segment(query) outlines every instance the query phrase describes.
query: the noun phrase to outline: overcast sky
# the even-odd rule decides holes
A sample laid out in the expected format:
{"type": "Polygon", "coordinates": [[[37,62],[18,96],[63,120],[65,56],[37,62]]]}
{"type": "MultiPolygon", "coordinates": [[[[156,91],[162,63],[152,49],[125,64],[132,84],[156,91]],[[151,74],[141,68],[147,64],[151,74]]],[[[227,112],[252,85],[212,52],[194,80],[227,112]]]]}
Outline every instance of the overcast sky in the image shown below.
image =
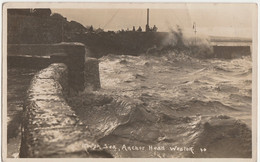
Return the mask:
{"type": "MultiPolygon", "coordinates": [[[[235,37],[252,37],[253,10],[257,7],[252,4],[178,4],[176,8],[166,8],[160,9],[160,7],[150,8],[150,26],[156,25],[158,27],[158,31],[169,31],[169,28],[177,27],[175,26],[178,25],[183,28],[186,33],[193,34],[193,22],[196,22],[197,30],[197,34],[202,35],[228,36],[235,37]]],[[[88,8],[84,9],[83,8],[77,9],[52,9],[52,13],[59,13],[65,17],[70,21],[73,20],[79,22],[85,26],[93,25],[95,29],[99,27],[108,30],[112,30],[116,31],[122,29],[126,30],[127,28],[132,29],[134,25],[136,28],[140,26],[145,30],[146,20],[146,8],[127,8],[98,8],[92,9],[88,8]]]]}

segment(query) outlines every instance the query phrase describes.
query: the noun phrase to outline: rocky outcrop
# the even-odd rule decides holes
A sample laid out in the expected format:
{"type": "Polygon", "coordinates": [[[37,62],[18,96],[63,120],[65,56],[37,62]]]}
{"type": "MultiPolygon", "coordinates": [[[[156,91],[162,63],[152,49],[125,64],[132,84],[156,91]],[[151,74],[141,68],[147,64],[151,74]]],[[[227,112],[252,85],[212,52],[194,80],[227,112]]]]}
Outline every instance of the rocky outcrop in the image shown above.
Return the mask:
{"type": "Polygon", "coordinates": [[[97,144],[91,135],[87,127],[81,122],[67,103],[64,97],[68,91],[68,69],[66,65],[62,63],[51,64],[51,65],[37,73],[33,78],[30,86],[27,92],[27,97],[24,106],[24,113],[22,127],[22,140],[20,152],[20,157],[32,158],[51,157],[112,157],[101,149],[97,149],[97,144]]]}

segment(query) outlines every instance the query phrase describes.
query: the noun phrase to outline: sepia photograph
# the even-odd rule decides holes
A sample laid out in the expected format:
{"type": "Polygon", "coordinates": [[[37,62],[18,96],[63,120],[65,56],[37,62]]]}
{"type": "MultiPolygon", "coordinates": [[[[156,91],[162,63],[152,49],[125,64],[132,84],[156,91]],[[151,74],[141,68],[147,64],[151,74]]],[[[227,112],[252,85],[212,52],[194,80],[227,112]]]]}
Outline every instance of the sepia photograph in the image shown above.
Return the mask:
{"type": "Polygon", "coordinates": [[[3,73],[2,77],[3,87],[2,157],[6,159],[45,158],[142,158],[199,159],[241,159],[252,161],[256,158],[257,72],[257,3],[86,3],[9,3],[3,4],[3,73]]]}

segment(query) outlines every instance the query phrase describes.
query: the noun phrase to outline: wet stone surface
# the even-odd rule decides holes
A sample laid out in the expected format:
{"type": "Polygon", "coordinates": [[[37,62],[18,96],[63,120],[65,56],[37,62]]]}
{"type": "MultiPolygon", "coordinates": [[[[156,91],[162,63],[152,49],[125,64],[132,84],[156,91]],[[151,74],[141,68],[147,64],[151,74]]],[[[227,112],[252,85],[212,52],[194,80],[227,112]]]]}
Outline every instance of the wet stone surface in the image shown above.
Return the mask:
{"type": "Polygon", "coordinates": [[[63,64],[53,64],[35,75],[28,90],[27,98],[24,105],[24,116],[22,132],[22,140],[20,156],[23,157],[31,157],[35,158],[44,157],[65,157],[69,155],[72,157],[108,157],[111,156],[100,149],[93,149],[93,146],[97,145],[86,125],[83,124],[75,114],[64,98],[63,93],[65,93],[64,89],[67,89],[66,85],[67,75],[67,67],[63,64]]]}

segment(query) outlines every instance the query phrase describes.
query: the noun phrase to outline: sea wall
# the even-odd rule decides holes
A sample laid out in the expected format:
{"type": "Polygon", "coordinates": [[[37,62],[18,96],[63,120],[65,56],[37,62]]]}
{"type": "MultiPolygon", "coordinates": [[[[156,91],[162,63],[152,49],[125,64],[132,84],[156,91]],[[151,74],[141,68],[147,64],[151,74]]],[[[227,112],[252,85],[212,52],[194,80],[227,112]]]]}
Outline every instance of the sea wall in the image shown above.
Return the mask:
{"type": "Polygon", "coordinates": [[[209,44],[187,45],[184,44],[193,40],[185,39],[180,32],[135,32],[131,31],[117,32],[109,31],[109,32],[73,34],[70,38],[65,38],[67,42],[73,41],[80,42],[86,45],[87,48],[91,51],[90,56],[97,58],[110,54],[123,55],[130,55],[137,56],[141,54],[147,53],[148,49],[156,49],[158,53],[163,53],[173,51],[191,50],[193,56],[200,58],[212,58],[212,57],[228,59],[237,58],[242,56],[251,55],[250,46],[252,43],[250,39],[227,38],[223,41],[222,37],[218,38],[211,39],[208,43],[209,44]]]}
{"type": "Polygon", "coordinates": [[[98,59],[89,58],[86,48],[82,43],[71,42],[70,43],[44,44],[33,45],[27,44],[8,45],[7,58],[8,68],[21,68],[35,69],[40,70],[32,79],[27,91],[23,107],[22,126],[22,135],[20,153],[20,157],[26,158],[55,157],[112,157],[101,149],[94,148],[98,146],[86,126],[79,120],[70,106],[66,103],[66,97],[75,95],[86,88],[91,87],[94,91],[100,88],[98,59]]]}
{"type": "Polygon", "coordinates": [[[54,62],[62,63],[66,64],[68,68],[68,82],[69,86],[72,90],[76,92],[85,90],[84,89],[84,71],[86,52],[84,44],[79,43],[75,42],[70,42],[72,43],[63,43],[55,44],[55,46],[62,52],[53,52],[51,56],[51,62],[56,63],[54,62]]]}
{"type": "Polygon", "coordinates": [[[28,158],[59,157],[112,157],[101,149],[95,149],[96,143],[86,126],[80,121],[66,101],[64,96],[68,95],[69,83],[69,69],[64,63],[54,63],[47,67],[47,68],[40,71],[34,76],[29,87],[24,105],[24,112],[22,126],[22,139],[20,153],[20,157],[28,158]]]}
{"type": "Polygon", "coordinates": [[[94,89],[100,88],[99,73],[98,61],[93,58],[89,58],[90,55],[84,44],[75,42],[71,42],[67,43],[63,41],[62,43],[52,44],[9,44],[7,52],[7,61],[8,67],[29,68],[37,69],[41,69],[45,68],[52,63],[63,63],[67,65],[68,69],[68,82],[70,89],[69,93],[75,93],[84,90],[87,82],[89,82],[94,85],[94,89]]]}
{"type": "Polygon", "coordinates": [[[214,57],[219,58],[229,59],[238,58],[242,56],[246,56],[251,55],[251,50],[249,45],[239,46],[232,45],[228,46],[213,46],[214,57]]]}
{"type": "Polygon", "coordinates": [[[93,90],[97,90],[101,88],[100,78],[99,67],[99,63],[98,59],[87,57],[85,61],[84,74],[84,88],[89,88],[93,90]]]}
{"type": "Polygon", "coordinates": [[[46,56],[51,55],[54,51],[58,51],[59,50],[57,44],[8,44],[7,46],[7,50],[8,56],[26,55],[46,56]]]}
{"type": "Polygon", "coordinates": [[[71,41],[81,42],[81,43],[85,44],[87,48],[91,51],[91,57],[99,58],[108,54],[113,53],[111,54],[126,55],[133,55],[137,56],[146,52],[148,48],[152,48],[155,44],[158,47],[162,46],[166,42],[162,41],[170,34],[166,32],[136,32],[128,31],[116,33],[111,31],[108,32],[92,33],[79,34],[75,34],[70,37],[71,38],[66,38],[66,41],[70,42],[71,41]]]}

